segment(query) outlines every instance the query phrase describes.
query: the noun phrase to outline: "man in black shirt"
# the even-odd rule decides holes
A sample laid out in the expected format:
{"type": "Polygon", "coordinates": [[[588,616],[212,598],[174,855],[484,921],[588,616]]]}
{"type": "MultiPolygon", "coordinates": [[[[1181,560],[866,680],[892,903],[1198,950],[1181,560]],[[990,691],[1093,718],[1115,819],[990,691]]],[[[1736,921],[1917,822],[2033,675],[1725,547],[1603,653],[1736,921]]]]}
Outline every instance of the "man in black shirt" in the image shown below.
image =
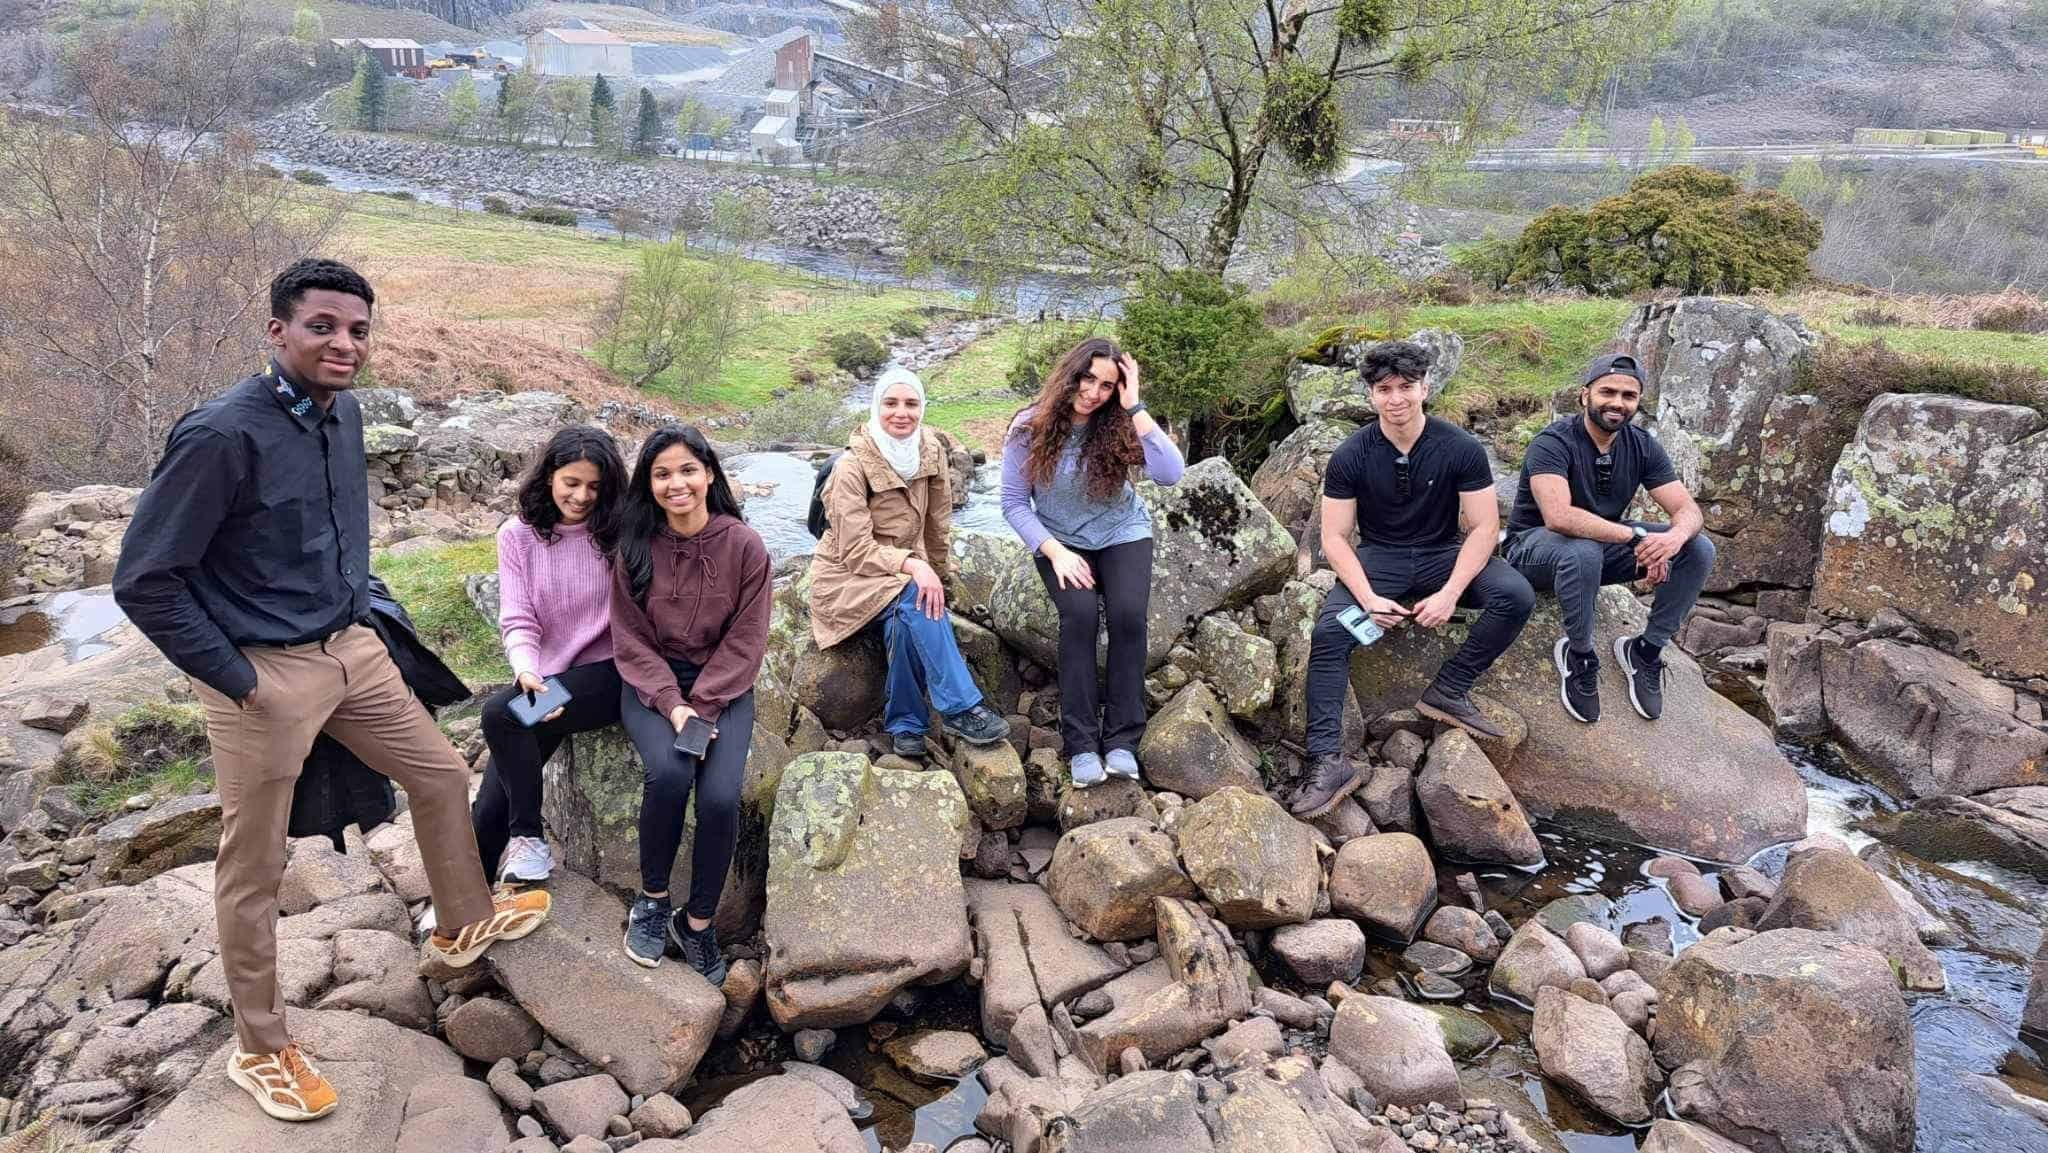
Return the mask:
{"type": "Polygon", "coordinates": [[[456,969],[473,963],[495,940],[521,938],[539,925],[550,905],[545,892],[493,896],[484,879],[468,812],[469,769],[409,689],[378,635],[369,626],[367,481],[360,407],[348,392],[368,355],[373,292],[358,273],[332,261],[302,260],[283,271],[271,285],[270,365],[179,419],[130,525],[114,579],[115,599],[129,617],[193,682],[204,709],[223,815],[215,881],[218,935],[239,1041],[225,1072],[274,1119],[303,1122],[325,1116],[339,1104],[334,1090],[289,1037],[276,969],[276,920],[294,783],[316,738],[324,732],[407,790],[439,925],[426,950],[456,969]]]}
{"type": "Polygon", "coordinates": [[[1419,712],[1484,737],[1500,736],[1468,698],[1470,687],[1517,637],[1534,604],[1529,582],[1493,554],[1500,520],[1484,448],[1469,432],[1424,413],[1428,353],[1413,343],[1391,342],[1374,347],[1360,370],[1379,418],[1344,441],[1327,468],[1321,510],[1321,543],[1339,582],[1324,603],[1312,636],[1307,685],[1309,767],[1301,789],[1289,807],[1299,817],[1324,815],[1360,784],[1362,773],[1341,754],[1341,720],[1351,654],[1360,641],[1341,619],[1347,610],[1362,607],[1378,630],[1393,628],[1405,620],[1433,629],[1444,625],[1459,604],[1482,609],[1464,644],[1439,670],[1416,704],[1419,712]],[[1363,543],[1350,544],[1354,524],[1363,543]]]}
{"type": "Polygon", "coordinates": [[[1599,657],[1594,644],[1595,601],[1600,587],[1645,578],[1658,587],[1648,625],[1640,635],[1618,637],[1613,645],[1635,711],[1649,721],[1662,716],[1662,651],[1697,600],[1714,562],[1714,546],[1702,530],[1702,514],[1657,439],[1630,422],[1638,409],[1644,382],[1638,363],[1628,354],[1597,358],[1581,379],[1581,415],[1560,419],[1538,433],[1526,450],[1516,502],[1511,514],[1507,558],[1538,590],[1557,592],[1566,632],[1553,646],[1563,706],[1572,717],[1588,724],[1599,719],[1599,657]],[[1667,513],[1670,524],[1642,522],[1624,516],[1640,487],[1667,513]]]}

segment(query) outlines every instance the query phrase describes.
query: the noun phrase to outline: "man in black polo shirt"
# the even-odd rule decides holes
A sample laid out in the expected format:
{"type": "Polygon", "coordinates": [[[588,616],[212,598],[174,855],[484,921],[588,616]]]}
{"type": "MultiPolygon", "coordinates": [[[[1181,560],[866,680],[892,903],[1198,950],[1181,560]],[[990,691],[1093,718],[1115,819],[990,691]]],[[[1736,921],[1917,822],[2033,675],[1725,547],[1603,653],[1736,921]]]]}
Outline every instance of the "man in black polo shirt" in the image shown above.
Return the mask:
{"type": "Polygon", "coordinates": [[[1567,633],[1553,647],[1563,706],[1572,717],[1591,724],[1599,719],[1599,656],[1594,643],[1595,602],[1600,586],[1646,578],[1656,586],[1653,610],[1642,634],[1617,638],[1613,646],[1635,711],[1649,721],[1662,716],[1662,651],[1696,602],[1714,562],[1714,546],[1702,530],[1702,514],[1657,439],[1632,423],[1644,385],[1639,365],[1631,355],[1610,355],[1596,359],[1581,379],[1581,415],[1559,419],[1538,433],[1526,450],[1517,497],[1510,519],[1507,558],[1537,589],[1557,593],[1567,633]],[[1639,487],[1670,517],[1670,524],[1635,521],[1624,516],[1639,487]]]}
{"type": "Polygon", "coordinates": [[[324,732],[406,789],[440,927],[426,945],[428,954],[457,969],[473,963],[493,942],[530,934],[549,910],[546,893],[492,895],[484,879],[468,812],[469,769],[407,687],[381,640],[369,625],[367,478],[360,407],[348,391],[368,356],[373,292],[360,275],[333,261],[301,260],[271,284],[270,365],[179,419],[133,518],[114,577],[115,598],[126,614],[192,681],[204,708],[223,816],[215,882],[218,937],[239,1041],[225,1072],[273,1118],[301,1122],[325,1116],[339,1104],[334,1090],[289,1037],[276,969],[276,922],[293,785],[316,737],[324,732]]]}
{"type": "Polygon", "coordinates": [[[1367,353],[1361,372],[1378,418],[1347,439],[1329,461],[1321,506],[1321,546],[1340,582],[1324,603],[1314,632],[1307,676],[1308,772],[1290,810],[1309,819],[1327,812],[1360,784],[1362,772],[1341,755],[1341,714],[1348,683],[1350,657],[1359,641],[1340,619],[1351,608],[1362,607],[1382,631],[1407,621],[1432,630],[1445,624],[1459,605],[1482,609],[1461,648],[1439,669],[1415,707],[1425,715],[1487,737],[1500,736],[1469,700],[1469,689],[1520,633],[1535,601],[1529,583],[1493,554],[1500,518],[1483,446],[1468,431],[1424,413],[1429,353],[1411,342],[1389,342],[1367,353]],[[1350,544],[1355,524],[1362,544],[1350,544]]]}

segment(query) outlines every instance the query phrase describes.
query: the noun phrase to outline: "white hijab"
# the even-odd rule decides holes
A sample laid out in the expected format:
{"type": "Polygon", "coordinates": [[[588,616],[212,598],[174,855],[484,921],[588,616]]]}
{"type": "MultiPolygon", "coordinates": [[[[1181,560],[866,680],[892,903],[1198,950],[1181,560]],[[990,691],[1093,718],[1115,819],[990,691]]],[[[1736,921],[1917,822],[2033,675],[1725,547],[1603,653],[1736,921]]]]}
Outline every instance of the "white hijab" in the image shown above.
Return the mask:
{"type": "Polygon", "coordinates": [[[925,389],[919,377],[908,369],[898,366],[887,370],[877,380],[872,392],[870,418],[866,427],[870,438],[893,469],[906,481],[916,475],[921,461],[922,404],[926,396],[925,389]],[[908,437],[898,438],[886,432],[881,419],[882,404],[890,389],[899,384],[911,387],[921,402],[919,424],[908,437]]]}

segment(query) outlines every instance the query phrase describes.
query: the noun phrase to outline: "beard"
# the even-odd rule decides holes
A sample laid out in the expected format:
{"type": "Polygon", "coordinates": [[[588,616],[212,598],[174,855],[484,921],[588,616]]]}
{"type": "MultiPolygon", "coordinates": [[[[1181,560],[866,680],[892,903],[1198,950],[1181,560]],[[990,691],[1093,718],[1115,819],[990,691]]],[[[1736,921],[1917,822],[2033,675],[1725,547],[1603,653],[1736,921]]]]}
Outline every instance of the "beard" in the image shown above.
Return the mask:
{"type": "Polygon", "coordinates": [[[1633,414],[1617,409],[1603,409],[1591,409],[1594,422],[1605,431],[1611,433],[1628,423],[1633,414]]]}

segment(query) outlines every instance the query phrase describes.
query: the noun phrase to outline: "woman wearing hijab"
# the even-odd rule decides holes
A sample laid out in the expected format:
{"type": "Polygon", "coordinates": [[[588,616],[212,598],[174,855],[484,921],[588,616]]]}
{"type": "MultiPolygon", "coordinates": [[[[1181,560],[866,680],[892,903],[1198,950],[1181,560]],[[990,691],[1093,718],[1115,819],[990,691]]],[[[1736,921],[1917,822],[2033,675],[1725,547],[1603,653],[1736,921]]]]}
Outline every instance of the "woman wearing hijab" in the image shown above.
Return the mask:
{"type": "Polygon", "coordinates": [[[944,583],[952,499],[946,449],[936,434],[923,427],[925,391],[917,375],[899,367],[888,370],[876,383],[868,423],[854,431],[824,490],[823,502],[829,524],[811,564],[811,622],[815,642],[822,650],[838,645],[881,620],[888,660],[886,727],[897,755],[917,759],[925,755],[929,700],[948,728],[973,745],[994,745],[1008,738],[1009,724],[987,706],[958,647],[947,613],[944,583]]]}

